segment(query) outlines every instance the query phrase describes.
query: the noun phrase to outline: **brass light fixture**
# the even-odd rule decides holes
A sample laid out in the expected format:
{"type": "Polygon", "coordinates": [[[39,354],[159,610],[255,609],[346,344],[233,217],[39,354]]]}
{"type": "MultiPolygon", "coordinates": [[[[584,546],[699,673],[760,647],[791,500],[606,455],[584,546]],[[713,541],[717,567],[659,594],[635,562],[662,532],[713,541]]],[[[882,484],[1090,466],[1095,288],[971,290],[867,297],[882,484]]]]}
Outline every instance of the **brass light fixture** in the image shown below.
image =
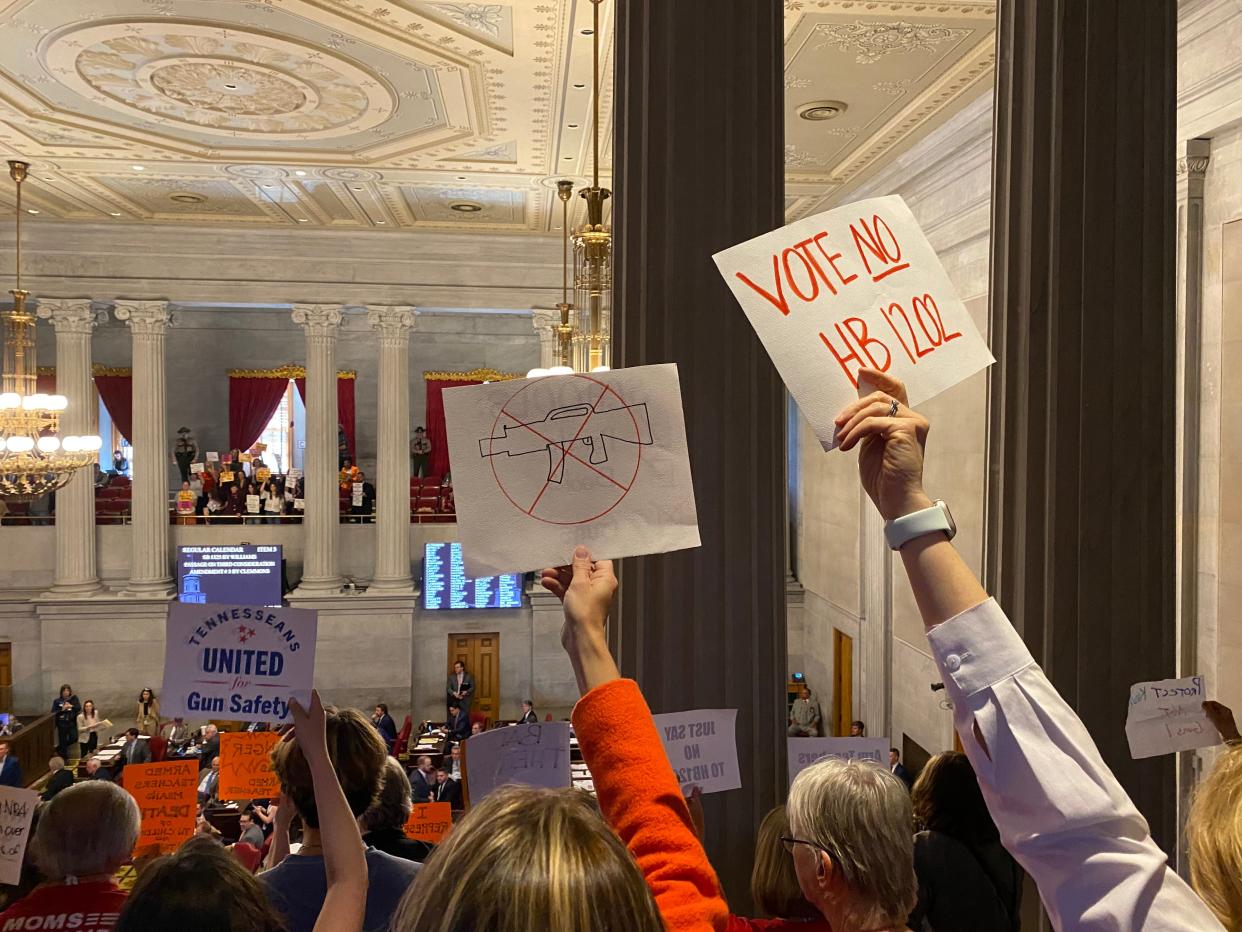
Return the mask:
{"type": "Polygon", "coordinates": [[[568,204],[573,192],[573,181],[561,180],[557,182],[558,197],[562,204],[562,230],[563,234],[562,269],[562,300],[556,306],[560,314],[560,323],[552,326],[556,340],[558,366],[573,368],[573,342],[577,321],[573,319],[574,305],[569,299],[570,240],[568,204]]]}
{"type": "Polygon", "coordinates": [[[0,498],[11,501],[31,501],[63,486],[80,469],[95,461],[102,442],[98,436],[69,436],[62,439],[57,434],[60,414],[69,404],[64,395],[49,395],[38,392],[35,344],[36,317],[26,306],[29,292],[21,288],[21,249],[22,185],[28,176],[29,163],[10,159],[9,172],[16,185],[16,287],[12,290],[13,308],[4,313],[4,353],[2,377],[0,381],[0,498]]]}
{"type": "Polygon", "coordinates": [[[611,196],[609,189],[600,187],[600,6],[603,0],[591,0],[593,8],[593,184],[579,191],[587,206],[587,221],[574,233],[574,286],[578,321],[574,341],[574,368],[581,372],[607,369],[611,364],[612,266],[612,245],[611,230],[603,223],[604,205],[611,196]]]}

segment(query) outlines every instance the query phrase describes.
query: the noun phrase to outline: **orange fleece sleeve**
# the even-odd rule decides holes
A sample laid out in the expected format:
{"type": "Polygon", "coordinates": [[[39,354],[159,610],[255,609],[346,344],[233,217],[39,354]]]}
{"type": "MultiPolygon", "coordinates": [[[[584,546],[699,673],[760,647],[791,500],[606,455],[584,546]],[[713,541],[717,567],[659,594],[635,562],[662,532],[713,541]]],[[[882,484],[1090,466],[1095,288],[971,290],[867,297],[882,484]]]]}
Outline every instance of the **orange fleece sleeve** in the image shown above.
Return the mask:
{"type": "Polygon", "coordinates": [[[602,813],[636,859],[656,901],[667,928],[673,932],[724,931],[729,913],[706,853],[693,830],[688,809],[649,710],[635,681],[620,678],[595,688],[582,697],[573,711],[573,724],[584,759],[589,767],[602,813]]]}

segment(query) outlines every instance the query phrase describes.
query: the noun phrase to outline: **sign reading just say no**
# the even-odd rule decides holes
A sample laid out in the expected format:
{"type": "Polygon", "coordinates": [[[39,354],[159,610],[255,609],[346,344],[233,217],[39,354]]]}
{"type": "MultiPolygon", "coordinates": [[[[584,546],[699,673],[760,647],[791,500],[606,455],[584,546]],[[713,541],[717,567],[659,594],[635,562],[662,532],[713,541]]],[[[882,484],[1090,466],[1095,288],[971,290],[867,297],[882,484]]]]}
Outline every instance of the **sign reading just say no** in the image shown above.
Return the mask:
{"type": "Polygon", "coordinates": [[[799,221],[714,255],[715,261],[825,450],[836,446],[834,418],[845,405],[858,397],[859,371],[865,367],[887,372],[905,381],[911,404],[916,406],[991,364],[994,360],[932,248],[903,199],[896,195],[860,201],[799,221]]]}

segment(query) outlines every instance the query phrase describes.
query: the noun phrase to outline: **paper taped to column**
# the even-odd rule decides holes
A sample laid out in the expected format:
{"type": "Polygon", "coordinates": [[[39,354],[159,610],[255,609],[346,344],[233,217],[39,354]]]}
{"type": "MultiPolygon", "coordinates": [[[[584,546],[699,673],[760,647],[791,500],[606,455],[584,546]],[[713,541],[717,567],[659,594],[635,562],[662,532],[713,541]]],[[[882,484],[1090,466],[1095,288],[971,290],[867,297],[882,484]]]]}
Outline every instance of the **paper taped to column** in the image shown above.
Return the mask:
{"type": "Polygon", "coordinates": [[[825,450],[836,447],[834,418],[841,408],[858,397],[858,372],[865,367],[888,372],[905,382],[914,407],[987,367],[995,361],[932,247],[902,197],[895,195],[860,201],[801,220],[716,254],[713,258],[825,450]]]}

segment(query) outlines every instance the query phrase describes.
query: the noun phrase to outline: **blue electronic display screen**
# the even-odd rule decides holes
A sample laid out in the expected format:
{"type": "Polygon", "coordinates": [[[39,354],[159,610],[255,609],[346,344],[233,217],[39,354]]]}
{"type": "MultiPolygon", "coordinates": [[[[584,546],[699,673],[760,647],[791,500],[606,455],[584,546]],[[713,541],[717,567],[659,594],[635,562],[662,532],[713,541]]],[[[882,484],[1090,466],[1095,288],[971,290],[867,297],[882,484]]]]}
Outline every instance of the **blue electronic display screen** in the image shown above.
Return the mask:
{"type": "Polygon", "coordinates": [[[437,542],[425,544],[423,592],[423,607],[428,610],[453,609],[521,608],[522,603],[522,574],[510,574],[477,578],[466,577],[460,543],[437,542]]]}
{"type": "Polygon", "coordinates": [[[282,587],[282,548],[278,545],[179,546],[177,558],[178,600],[183,603],[245,605],[276,607],[281,605],[282,587]]]}

